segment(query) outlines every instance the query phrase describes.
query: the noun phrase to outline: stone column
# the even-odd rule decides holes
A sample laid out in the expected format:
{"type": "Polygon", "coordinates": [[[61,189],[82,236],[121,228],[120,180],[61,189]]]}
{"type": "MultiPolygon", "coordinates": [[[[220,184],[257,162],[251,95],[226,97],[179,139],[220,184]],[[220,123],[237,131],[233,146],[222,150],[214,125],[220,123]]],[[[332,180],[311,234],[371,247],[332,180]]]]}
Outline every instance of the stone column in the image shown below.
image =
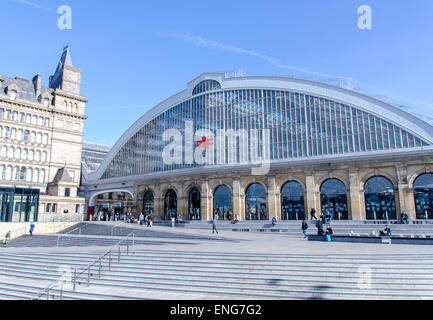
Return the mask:
{"type": "Polygon", "coordinates": [[[307,173],[306,178],[306,191],[305,189],[306,206],[307,220],[311,218],[310,215],[311,210],[313,207],[316,211],[316,216],[320,215],[320,199],[319,195],[316,191],[315,179],[313,174],[311,173],[307,173]]]}
{"type": "Polygon", "coordinates": [[[271,221],[273,217],[277,218],[278,221],[281,216],[280,213],[278,209],[278,203],[276,185],[276,181],[275,176],[268,176],[267,183],[267,190],[268,188],[267,197],[267,207],[268,217],[271,221]]]}
{"type": "Polygon", "coordinates": [[[240,177],[237,177],[233,179],[232,189],[233,187],[232,202],[233,212],[233,216],[239,215],[239,216],[241,220],[245,220],[245,204],[244,195],[241,194],[241,190],[240,177]]]}
{"type": "Polygon", "coordinates": [[[349,220],[365,220],[366,218],[364,193],[362,191],[360,185],[359,172],[355,171],[349,171],[349,183],[350,183],[348,192],[349,220]]]}
{"type": "Polygon", "coordinates": [[[153,190],[155,191],[154,204],[154,210],[153,219],[156,220],[163,220],[164,218],[164,199],[165,195],[161,193],[161,187],[159,184],[154,186],[153,190]]]}
{"type": "Polygon", "coordinates": [[[177,216],[181,216],[183,220],[187,220],[188,216],[189,194],[185,193],[184,187],[184,183],[179,181],[176,185],[176,189],[178,190],[177,199],[177,216]]]}
{"type": "Polygon", "coordinates": [[[409,219],[413,220],[417,218],[416,217],[415,205],[411,206],[411,201],[413,198],[413,191],[411,194],[409,190],[408,180],[407,167],[404,165],[397,165],[396,169],[398,180],[398,197],[396,197],[396,201],[398,201],[398,205],[395,206],[400,208],[400,212],[397,212],[397,219],[400,219],[403,212],[405,212],[409,215],[409,219]]]}
{"type": "Polygon", "coordinates": [[[210,193],[209,186],[209,182],[207,181],[202,181],[201,184],[201,189],[200,193],[201,197],[201,214],[202,220],[207,221],[209,221],[213,219],[213,197],[210,193]]]}

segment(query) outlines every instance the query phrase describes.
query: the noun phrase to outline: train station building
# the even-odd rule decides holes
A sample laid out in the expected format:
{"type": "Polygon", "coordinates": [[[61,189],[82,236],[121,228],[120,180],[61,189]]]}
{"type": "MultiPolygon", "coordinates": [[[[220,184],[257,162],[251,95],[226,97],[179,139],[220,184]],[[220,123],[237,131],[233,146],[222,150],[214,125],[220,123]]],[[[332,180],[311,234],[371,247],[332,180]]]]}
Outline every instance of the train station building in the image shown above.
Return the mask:
{"type": "Polygon", "coordinates": [[[398,219],[404,211],[413,219],[433,219],[433,126],[418,117],[390,104],[354,91],[319,82],[283,77],[229,77],[223,73],[205,73],[188,83],[186,89],[165,100],[138,119],[122,136],[110,151],[96,172],[89,175],[82,187],[88,201],[89,213],[94,212],[96,199],[103,193],[126,193],[133,202],[133,212],[152,215],[154,220],[166,220],[180,216],[185,220],[211,220],[216,213],[223,220],[232,220],[237,216],[242,220],[300,220],[308,217],[312,207],[319,213],[329,213],[337,220],[365,220],[398,219]]]}

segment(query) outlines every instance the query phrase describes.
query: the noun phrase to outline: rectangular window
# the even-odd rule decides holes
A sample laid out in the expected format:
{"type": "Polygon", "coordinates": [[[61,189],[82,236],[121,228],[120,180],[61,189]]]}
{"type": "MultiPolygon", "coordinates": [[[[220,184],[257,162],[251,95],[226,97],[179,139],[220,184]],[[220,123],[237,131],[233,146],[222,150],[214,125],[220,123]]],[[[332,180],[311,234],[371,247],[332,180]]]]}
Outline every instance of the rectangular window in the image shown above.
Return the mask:
{"type": "Polygon", "coordinates": [[[57,204],[52,204],[52,213],[56,213],[57,209],[57,204]]]}
{"type": "Polygon", "coordinates": [[[70,197],[70,188],[65,188],[65,197],[70,197]]]}
{"type": "Polygon", "coordinates": [[[75,213],[79,213],[79,211],[80,205],[78,204],[76,204],[75,209],[75,213]]]}

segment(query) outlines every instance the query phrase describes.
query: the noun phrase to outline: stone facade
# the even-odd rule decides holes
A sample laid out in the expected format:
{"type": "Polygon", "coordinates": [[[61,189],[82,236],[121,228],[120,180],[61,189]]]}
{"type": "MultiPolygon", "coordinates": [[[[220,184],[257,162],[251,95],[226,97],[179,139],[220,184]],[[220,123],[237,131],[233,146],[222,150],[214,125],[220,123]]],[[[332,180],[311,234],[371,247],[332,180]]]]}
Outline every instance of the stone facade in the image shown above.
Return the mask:
{"type": "Polygon", "coordinates": [[[304,192],[305,210],[307,214],[314,207],[320,215],[321,201],[321,184],[330,179],[337,179],[343,182],[346,188],[349,216],[349,220],[366,220],[366,212],[364,190],[365,183],[372,177],[381,176],[390,180],[394,186],[395,202],[398,219],[402,212],[407,212],[411,220],[416,218],[416,213],[414,197],[414,182],[421,174],[433,172],[433,155],[412,157],[408,156],[395,157],[386,159],[365,161],[355,161],[336,163],[324,163],[312,166],[304,166],[296,168],[274,169],[267,176],[255,176],[239,174],[234,172],[230,174],[192,176],[175,179],[165,179],[150,181],[136,181],[134,191],[136,213],[143,211],[143,195],[150,190],[154,196],[154,220],[164,220],[164,199],[167,191],[171,189],[177,193],[177,212],[184,220],[188,220],[188,197],[190,190],[194,187],[198,187],[201,192],[201,211],[203,220],[211,220],[213,215],[214,193],[219,186],[225,185],[231,190],[233,215],[239,215],[241,219],[245,220],[245,199],[246,191],[251,184],[260,183],[266,190],[268,217],[270,221],[274,217],[282,220],[281,191],[284,185],[290,181],[297,181],[303,186],[304,192]]]}

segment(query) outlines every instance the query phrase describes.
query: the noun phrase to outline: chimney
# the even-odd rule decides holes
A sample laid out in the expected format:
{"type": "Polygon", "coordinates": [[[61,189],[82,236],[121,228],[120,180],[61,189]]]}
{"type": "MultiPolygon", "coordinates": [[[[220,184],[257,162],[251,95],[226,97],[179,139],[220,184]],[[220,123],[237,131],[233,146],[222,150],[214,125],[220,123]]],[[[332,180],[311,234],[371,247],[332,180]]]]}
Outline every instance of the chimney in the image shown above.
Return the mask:
{"type": "Polygon", "coordinates": [[[39,97],[40,93],[41,95],[42,81],[42,76],[39,74],[33,78],[33,84],[35,89],[35,93],[36,97],[39,97]]]}

